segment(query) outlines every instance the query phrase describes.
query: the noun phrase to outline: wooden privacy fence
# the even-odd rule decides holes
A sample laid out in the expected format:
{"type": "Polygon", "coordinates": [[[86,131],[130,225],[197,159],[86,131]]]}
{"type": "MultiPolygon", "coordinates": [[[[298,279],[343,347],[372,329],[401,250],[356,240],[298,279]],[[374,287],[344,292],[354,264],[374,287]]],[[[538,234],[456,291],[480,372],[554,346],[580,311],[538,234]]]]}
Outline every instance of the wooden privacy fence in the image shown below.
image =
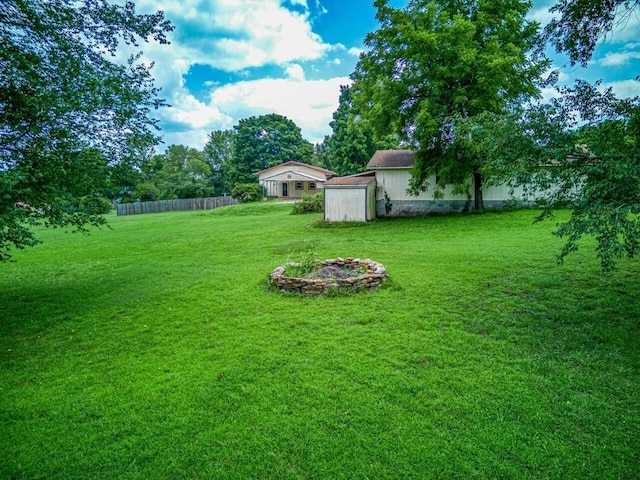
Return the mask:
{"type": "Polygon", "coordinates": [[[186,199],[182,199],[142,202],[120,204],[116,204],[117,216],[177,211],[194,210],[207,210],[214,209],[219,207],[237,204],[237,200],[230,196],[223,197],[196,198],[186,199]]]}

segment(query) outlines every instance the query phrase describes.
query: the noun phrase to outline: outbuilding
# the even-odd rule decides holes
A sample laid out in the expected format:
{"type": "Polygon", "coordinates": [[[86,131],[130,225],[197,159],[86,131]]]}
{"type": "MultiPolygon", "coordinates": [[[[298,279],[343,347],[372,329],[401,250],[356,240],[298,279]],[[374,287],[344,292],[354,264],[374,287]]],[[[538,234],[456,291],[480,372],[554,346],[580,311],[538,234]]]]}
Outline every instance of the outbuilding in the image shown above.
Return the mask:
{"type": "Polygon", "coordinates": [[[324,220],[334,222],[364,222],[375,219],[376,213],[376,180],[374,171],[349,176],[332,178],[324,184],[324,220]]]}
{"type": "MultiPolygon", "coordinates": [[[[461,191],[452,185],[442,186],[436,198],[432,187],[438,182],[434,175],[427,182],[431,187],[430,191],[419,192],[415,195],[408,193],[416,154],[410,150],[380,150],[375,153],[367,165],[369,172],[349,176],[332,178],[325,185],[325,220],[334,222],[349,221],[368,221],[380,216],[396,217],[467,211],[473,208],[472,195],[474,187],[473,178],[469,179],[467,191],[461,191]]],[[[500,208],[507,204],[532,204],[536,198],[530,192],[526,192],[522,187],[512,188],[507,185],[484,185],[482,189],[485,208],[500,208]]]]}

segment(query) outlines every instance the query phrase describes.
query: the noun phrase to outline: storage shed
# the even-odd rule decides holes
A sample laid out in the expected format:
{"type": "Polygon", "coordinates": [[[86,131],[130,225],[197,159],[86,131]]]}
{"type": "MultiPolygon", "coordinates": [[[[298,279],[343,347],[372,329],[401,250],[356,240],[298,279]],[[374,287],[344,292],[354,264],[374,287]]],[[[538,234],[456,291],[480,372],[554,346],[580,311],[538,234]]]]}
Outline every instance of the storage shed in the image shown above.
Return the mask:
{"type": "Polygon", "coordinates": [[[344,177],[339,177],[328,180],[324,187],[324,221],[341,222],[349,221],[358,222],[364,222],[375,219],[376,213],[376,180],[373,171],[344,177]]]}

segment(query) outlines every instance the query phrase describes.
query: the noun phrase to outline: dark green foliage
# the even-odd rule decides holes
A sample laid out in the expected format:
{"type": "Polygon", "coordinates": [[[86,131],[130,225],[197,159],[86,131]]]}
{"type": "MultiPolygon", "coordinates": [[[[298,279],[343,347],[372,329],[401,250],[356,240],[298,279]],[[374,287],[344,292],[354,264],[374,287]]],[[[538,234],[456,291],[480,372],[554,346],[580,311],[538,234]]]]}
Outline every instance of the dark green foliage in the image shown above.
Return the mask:
{"type": "Polygon", "coordinates": [[[237,199],[241,203],[255,202],[259,201],[263,199],[264,195],[263,187],[256,183],[246,183],[242,184],[236,184],[232,192],[232,196],[237,199]]]}
{"type": "Polygon", "coordinates": [[[338,109],[334,112],[332,121],[330,125],[333,131],[332,135],[325,137],[321,151],[323,165],[339,175],[346,175],[366,171],[366,166],[376,150],[398,148],[398,141],[391,134],[380,140],[376,140],[374,131],[353,103],[353,95],[351,87],[341,85],[338,109]]]}
{"type": "Polygon", "coordinates": [[[469,154],[452,134],[457,118],[471,118],[484,112],[503,112],[511,105],[538,95],[538,79],[549,63],[539,52],[541,41],[538,31],[538,24],[524,19],[530,7],[529,1],[503,0],[490,2],[466,0],[458,2],[411,0],[404,9],[390,8],[385,0],[376,0],[379,29],[367,36],[365,42],[368,48],[360,58],[354,74],[354,100],[379,135],[394,133],[416,150],[416,161],[411,187],[414,192],[426,189],[428,177],[437,174],[442,182],[464,185],[474,176],[476,181],[476,207],[481,207],[481,179],[482,159],[469,154]]]}
{"type": "Polygon", "coordinates": [[[139,56],[132,56],[124,66],[109,59],[121,43],[136,45],[137,38],[167,43],[165,33],[173,29],[161,12],[151,15],[136,15],[133,3],[111,5],[105,1],[91,0],[76,2],[69,0],[3,0],[0,4],[0,158],[0,260],[6,260],[10,249],[32,245],[37,241],[29,225],[66,226],[81,230],[87,225],[103,225],[101,202],[88,201],[109,187],[107,163],[117,163],[155,143],[157,139],[153,132],[157,122],[149,117],[150,111],[163,105],[146,66],[138,62],[139,56]]]}
{"type": "Polygon", "coordinates": [[[324,212],[324,197],[321,193],[314,195],[309,195],[303,192],[301,201],[297,202],[293,205],[292,214],[320,213],[324,212]]]}
{"type": "Polygon", "coordinates": [[[287,161],[297,161],[305,163],[311,163],[313,159],[313,146],[303,138],[300,129],[292,120],[277,114],[269,114],[241,120],[234,128],[235,138],[233,156],[226,162],[227,170],[226,178],[229,184],[246,183],[257,181],[256,172],[287,161]]]}
{"type": "Polygon", "coordinates": [[[220,130],[209,133],[207,142],[204,147],[204,155],[211,168],[212,175],[211,179],[214,192],[216,196],[222,195],[231,191],[231,187],[227,177],[227,171],[232,163],[234,154],[235,134],[234,130],[220,130]]]}
{"type": "Polygon", "coordinates": [[[145,181],[137,186],[134,196],[139,201],[209,197],[214,195],[211,176],[212,176],[211,168],[205,159],[205,155],[196,149],[180,145],[171,145],[163,154],[153,156],[144,167],[145,181]]]}

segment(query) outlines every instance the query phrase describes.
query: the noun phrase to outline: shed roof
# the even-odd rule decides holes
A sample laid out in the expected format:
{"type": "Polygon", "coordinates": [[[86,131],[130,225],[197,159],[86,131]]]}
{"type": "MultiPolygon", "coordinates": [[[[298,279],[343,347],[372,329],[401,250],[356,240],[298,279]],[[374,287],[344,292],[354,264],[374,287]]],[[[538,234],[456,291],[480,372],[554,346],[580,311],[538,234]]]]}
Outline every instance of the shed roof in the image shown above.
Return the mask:
{"type": "Polygon", "coordinates": [[[359,186],[366,185],[375,180],[374,172],[367,172],[343,177],[335,177],[329,180],[325,184],[325,186],[359,186]]]}
{"type": "Polygon", "coordinates": [[[259,175],[270,170],[278,167],[287,166],[295,166],[306,167],[310,169],[315,170],[323,174],[327,177],[336,175],[336,173],[327,169],[320,167],[300,162],[294,161],[289,161],[273,166],[255,173],[255,175],[259,175]]]}
{"type": "Polygon", "coordinates": [[[367,168],[377,169],[380,168],[411,168],[414,164],[414,152],[411,150],[377,150],[367,165],[367,168]]]}

